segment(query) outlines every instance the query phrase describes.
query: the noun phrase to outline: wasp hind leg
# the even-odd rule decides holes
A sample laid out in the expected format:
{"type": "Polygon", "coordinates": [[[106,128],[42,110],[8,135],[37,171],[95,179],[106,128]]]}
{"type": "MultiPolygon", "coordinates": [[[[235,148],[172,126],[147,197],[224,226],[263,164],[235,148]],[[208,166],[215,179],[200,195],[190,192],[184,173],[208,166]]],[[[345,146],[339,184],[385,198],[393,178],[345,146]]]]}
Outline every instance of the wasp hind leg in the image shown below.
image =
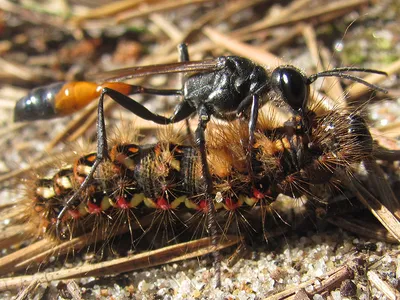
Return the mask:
{"type": "Polygon", "coordinates": [[[67,201],[64,205],[62,209],[59,213],[57,217],[56,224],[56,236],[60,238],[64,238],[63,233],[60,232],[61,223],[63,218],[72,205],[78,198],[91,181],[97,168],[104,159],[109,159],[108,147],[107,140],[104,117],[103,98],[104,97],[100,97],[98,107],[97,133],[97,152],[95,161],[92,166],[89,173],[83,182],[78,189],[67,201]]]}

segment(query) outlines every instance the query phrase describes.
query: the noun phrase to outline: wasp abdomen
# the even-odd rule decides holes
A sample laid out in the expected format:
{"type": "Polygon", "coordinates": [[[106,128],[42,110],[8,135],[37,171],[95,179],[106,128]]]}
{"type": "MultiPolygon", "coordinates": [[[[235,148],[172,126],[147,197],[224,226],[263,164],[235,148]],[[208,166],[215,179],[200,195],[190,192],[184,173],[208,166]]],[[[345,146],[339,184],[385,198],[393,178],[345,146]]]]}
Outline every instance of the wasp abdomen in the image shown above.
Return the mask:
{"type": "Polygon", "coordinates": [[[132,86],[128,84],[116,82],[107,82],[100,85],[94,82],[78,81],[72,82],[60,82],[36,88],[32,90],[29,94],[18,101],[14,110],[14,121],[32,121],[44,119],[50,119],[69,115],[80,110],[99,97],[104,88],[109,88],[126,95],[131,92],[132,86]]]}
{"type": "Polygon", "coordinates": [[[65,84],[65,82],[58,82],[50,85],[39,87],[34,89],[27,95],[19,100],[16,104],[14,112],[14,121],[31,121],[41,119],[49,119],[54,117],[58,113],[56,113],[54,100],[56,96],[65,84]]]}

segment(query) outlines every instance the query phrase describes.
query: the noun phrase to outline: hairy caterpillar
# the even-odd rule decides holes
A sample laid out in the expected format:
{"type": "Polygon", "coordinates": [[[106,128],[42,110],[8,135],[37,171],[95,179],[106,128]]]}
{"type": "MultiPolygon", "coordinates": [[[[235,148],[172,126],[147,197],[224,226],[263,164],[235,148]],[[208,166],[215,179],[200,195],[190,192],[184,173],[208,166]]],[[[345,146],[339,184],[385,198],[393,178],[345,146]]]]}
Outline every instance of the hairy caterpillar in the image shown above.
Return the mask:
{"type": "MultiPolygon", "coordinates": [[[[251,185],[246,165],[246,147],[244,142],[248,136],[245,125],[239,122],[223,127],[208,136],[208,161],[210,165],[214,188],[213,195],[217,210],[234,214],[243,211],[250,211],[256,206],[267,207],[280,193],[294,198],[304,195],[312,196],[311,188],[320,185],[333,184],[335,175],[339,171],[351,176],[352,166],[370,155],[372,150],[372,139],[364,121],[357,113],[342,112],[334,110],[318,117],[311,109],[302,119],[298,116],[290,119],[281,126],[273,129],[271,116],[263,116],[257,126],[252,164],[256,177],[255,185],[251,185]],[[304,128],[304,124],[310,124],[308,129],[304,128]]],[[[118,143],[109,148],[110,160],[102,163],[92,183],[68,211],[62,222],[63,238],[70,238],[94,229],[93,224],[107,223],[106,227],[114,228],[117,221],[132,227],[143,216],[153,211],[160,212],[172,212],[171,216],[179,217],[173,212],[191,211],[204,213],[207,209],[203,196],[203,181],[197,149],[192,146],[161,139],[157,144],[143,145],[135,143],[118,143]],[[121,220],[121,214],[125,215],[125,219],[121,220]]],[[[32,208],[34,212],[31,220],[35,225],[39,235],[55,234],[54,228],[57,216],[65,202],[84,180],[95,159],[96,153],[90,153],[76,159],[71,166],[58,171],[53,177],[38,180],[35,185],[31,194],[32,208]]],[[[226,227],[220,223],[220,228],[226,227]]]]}

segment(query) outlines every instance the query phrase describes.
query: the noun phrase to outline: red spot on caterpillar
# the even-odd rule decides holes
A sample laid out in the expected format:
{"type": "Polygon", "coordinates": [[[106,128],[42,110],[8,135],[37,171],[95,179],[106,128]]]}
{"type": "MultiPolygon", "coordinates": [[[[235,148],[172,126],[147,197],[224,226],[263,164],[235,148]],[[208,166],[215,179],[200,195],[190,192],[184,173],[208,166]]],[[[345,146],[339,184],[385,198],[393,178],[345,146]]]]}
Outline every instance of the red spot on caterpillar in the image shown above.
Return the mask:
{"type": "Polygon", "coordinates": [[[102,211],[102,209],[98,206],[95,204],[94,204],[90,201],[89,200],[87,204],[88,208],[88,212],[91,214],[100,214],[102,211]]]}
{"type": "Polygon", "coordinates": [[[116,204],[117,207],[123,209],[128,209],[130,208],[129,204],[125,199],[124,197],[120,196],[121,197],[117,197],[116,204]]]}
{"type": "Polygon", "coordinates": [[[198,205],[199,209],[197,210],[202,211],[205,213],[209,212],[208,211],[208,205],[206,200],[201,200],[198,205]]]}
{"type": "Polygon", "coordinates": [[[224,202],[227,209],[228,210],[232,211],[233,210],[238,209],[236,208],[240,207],[239,203],[235,202],[230,198],[226,198],[224,202]]]}
{"type": "Polygon", "coordinates": [[[169,210],[171,207],[169,203],[164,199],[166,198],[161,197],[157,199],[156,203],[159,208],[163,210],[169,210]]]}
{"type": "Polygon", "coordinates": [[[70,209],[72,210],[68,210],[68,214],[74,219],[79,219],[81,216],[80,212],[78,210],[70,209]]]}
{"type": "Polygon", "coordinates": [[[259,200],[265,198],[265,195],[257,189],[255,188],[253,188],[253,196],[257,199],[259,200]]]}

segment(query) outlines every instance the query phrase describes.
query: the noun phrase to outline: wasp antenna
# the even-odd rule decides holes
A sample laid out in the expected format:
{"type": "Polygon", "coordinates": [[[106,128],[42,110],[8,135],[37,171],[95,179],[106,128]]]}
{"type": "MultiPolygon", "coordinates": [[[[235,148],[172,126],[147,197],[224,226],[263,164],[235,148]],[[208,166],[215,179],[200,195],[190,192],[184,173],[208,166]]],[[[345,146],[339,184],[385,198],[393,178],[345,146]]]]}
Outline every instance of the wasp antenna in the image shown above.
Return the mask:
{"type": "Polygon", "coordinates": [[[329,73],[329,74],[345,72],[355,72],[372,73],[388,76],[388,75],[386,72],[378,70],[366,68],[354,67],[338,67],[340,68],[336,68],[318,73],[315,75],[322,74],[329,73]]]}
{"type": "Polygon", "coordinates": [[[387,75],[387,73],[381,71],[369,69],[365,69],[351,68],[351,70],[348,69],[350,68],[337,68],[339,69],[335,69],[327,71],[326,71],[311,75],[307,80],[307,83],[310,84],[314,82],[317,78],[324,77],[336,77],[348,79],[362,84],[374,90],[387,94],[388,92],[387,90],[374,84],[372,84],[359,77],[352,75],[344,73],[341,72],[346,71],[358,71],[363,70],[364,72],[380,74],[388,76],[387,75]]]}

